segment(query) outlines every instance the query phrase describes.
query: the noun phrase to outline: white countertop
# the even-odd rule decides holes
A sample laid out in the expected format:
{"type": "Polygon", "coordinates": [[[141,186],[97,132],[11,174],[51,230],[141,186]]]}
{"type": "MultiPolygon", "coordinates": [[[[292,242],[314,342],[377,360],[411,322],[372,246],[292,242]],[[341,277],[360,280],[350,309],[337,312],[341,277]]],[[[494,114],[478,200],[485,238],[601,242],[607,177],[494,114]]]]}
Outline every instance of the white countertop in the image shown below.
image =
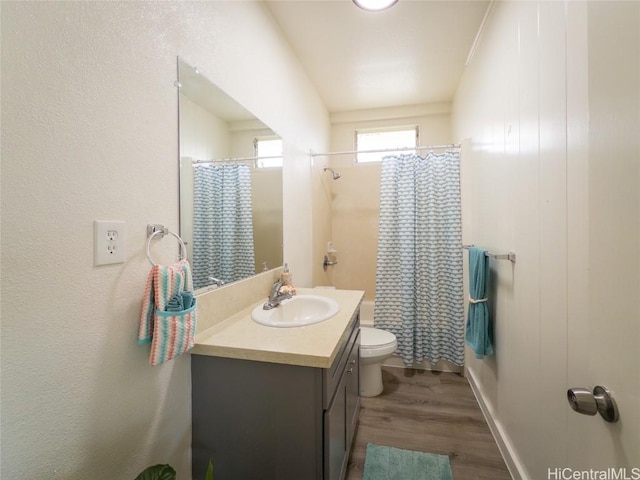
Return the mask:
{"type": "Polygon", "coordinates": [[[297,294],[304,294],[324,296],[334,299],[340,305],[340,311],[333,317],[325,321],[307,326],[284,328],[271,327],[258,324],[251,319],[251,312],[256,305],[262,305],[267,298],[241,311],[227,319],[196,335],[195,344],[190,353],[194,354],[324,368],[329,368],[338,353],[341,342],[350,333],[347,328],[354,313],[358,308],[364,295],[364,291],[319,289],[297,289],[297,294]]]}

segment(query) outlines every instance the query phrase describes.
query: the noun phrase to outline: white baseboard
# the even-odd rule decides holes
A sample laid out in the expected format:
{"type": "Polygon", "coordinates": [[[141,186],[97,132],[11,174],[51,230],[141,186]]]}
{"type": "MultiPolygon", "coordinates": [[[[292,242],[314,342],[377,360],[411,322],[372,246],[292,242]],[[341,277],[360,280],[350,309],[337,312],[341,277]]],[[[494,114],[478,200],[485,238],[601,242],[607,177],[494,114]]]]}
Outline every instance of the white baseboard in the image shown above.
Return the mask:
{"type": "Polygon", "coordinates": [[[472,369],[465,368],[465,375],[468,380],[474,394],[497,445],[500,452],[511,475],[514,480],[530,480],[526,473],[526,471],[520,461],[508,436],[504,431],[500,423],[495,420],[495,414],[489,403],[485,402],[481,389],[479,387],[472,369]]]}

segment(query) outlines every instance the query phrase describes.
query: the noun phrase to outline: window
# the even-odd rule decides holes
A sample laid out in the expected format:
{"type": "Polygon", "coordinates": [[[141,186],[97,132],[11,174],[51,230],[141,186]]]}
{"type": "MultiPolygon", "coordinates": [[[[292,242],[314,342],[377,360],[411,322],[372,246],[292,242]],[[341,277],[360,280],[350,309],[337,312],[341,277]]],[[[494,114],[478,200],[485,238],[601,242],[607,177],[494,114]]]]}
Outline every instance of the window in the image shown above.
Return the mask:
{"type": "Polygon", "coordinates": [[[255,157],[257,157],[256,163],[258,168],[282,167],[283,161],[282,155],[283,153],[283,149],[282,138],[271,136],[269,137],[261,137],[255,138],[254,143],[255,157]]]}
{"type": "MultiPolygon", "coordinates": [[[[380,150],[408,148],[398,153],[413,154],[417,153],[415,149],[418,145],[418,126],[405,126],[401,127],[390,127],[374,129],[368,129],[356,130],[355,149],[359,152],[371,150],[380,150]]],[[[377,162],[381,161],[383,156],[390,155],[386,152],[377,152],[375,153],[357,153],[356,158],[356,163],[377,162]]]]}

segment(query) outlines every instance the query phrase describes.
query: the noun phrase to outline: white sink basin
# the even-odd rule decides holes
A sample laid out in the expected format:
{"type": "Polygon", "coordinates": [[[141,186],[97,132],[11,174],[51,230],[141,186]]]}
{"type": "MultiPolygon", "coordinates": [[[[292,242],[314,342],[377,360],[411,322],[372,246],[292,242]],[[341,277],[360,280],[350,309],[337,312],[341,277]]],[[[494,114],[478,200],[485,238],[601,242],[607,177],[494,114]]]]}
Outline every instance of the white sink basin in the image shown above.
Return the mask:
{"type": "Polygon", "coordinates": [[[256,322],[263,325],[275,327],[297,327],[321,322],[329,319],[339,312],[339,305],[333,299],[316,295],[297,295],[289,299],[284,301],[277,307],[270,310],[264,310],[262,304],[254,308],[251,315],[252,319],[256,322]]]}

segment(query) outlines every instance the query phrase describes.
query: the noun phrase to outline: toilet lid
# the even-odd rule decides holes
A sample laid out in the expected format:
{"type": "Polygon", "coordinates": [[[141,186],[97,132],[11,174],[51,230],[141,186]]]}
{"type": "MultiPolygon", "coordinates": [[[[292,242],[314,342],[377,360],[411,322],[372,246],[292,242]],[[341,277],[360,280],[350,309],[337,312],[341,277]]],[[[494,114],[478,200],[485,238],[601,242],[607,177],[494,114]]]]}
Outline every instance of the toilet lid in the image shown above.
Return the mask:
{"type": "Polygon", "coordinates": [[[389,345],[396,341],[395,335],[387,331],[381,329],[368,327],[360,327],[361,337],[361,346],[366,347],[379,347],[389,345]]]}

